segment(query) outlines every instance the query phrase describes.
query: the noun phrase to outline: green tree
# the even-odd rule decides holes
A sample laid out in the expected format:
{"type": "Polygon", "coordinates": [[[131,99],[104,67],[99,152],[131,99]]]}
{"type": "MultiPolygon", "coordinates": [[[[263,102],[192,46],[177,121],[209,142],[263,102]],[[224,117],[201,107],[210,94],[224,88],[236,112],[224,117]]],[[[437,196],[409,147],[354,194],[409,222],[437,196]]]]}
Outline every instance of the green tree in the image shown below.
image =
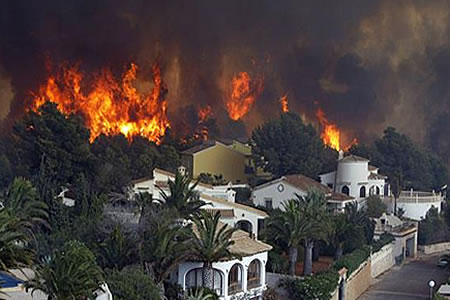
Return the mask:
{"type": "Polygon", "coordinates": [[[354,229],[353,225],[349,222],[346,214],[337,214],[332,217],[328,223],[327,236],[327,240],[329,244],[333,246],[335,250],[335,254],[334,256],[335,260],[336,260],[342,257],[344,244],[348,237],[353,233],[354,229]]]}
{"type": "Polygon", "coordinates": [[[39,196],[37,190],[33,186],[31,182],[23,178],[15,178],[9,187],[4,198],[1,199],[5,211],[12,217],[17,219],[23,232],[28,235],[33,236],[35,232],[43,226],[48,227],[48,214],[47,210],[48,208],[45,202],[39,200],[39,196]]]}
{"type": "Polygon", "coordinates": [[[36,290],[41,291],[46,294],[49,300],[56,299],[93,299],[93,293],[100,288],[103,278],[101,270],[96,263],[94,254],[82,243],[77,241],[70,241],[65,244],[63,248],[57,251],[53,257],[37,266],[35,271],[36,275],[34,279],[25,282],[26,291],[31,290],[33,294],[36,290]]]}
{"type": "Polygon", "coordinates": [[[22,170],[23,174],[17,174],[29,178],[38,175],[42,160],[46,160],[47,168],[55,175],[56,183],[62,185],[72,182],[76,174],[82,173],[91,174],[91,168],[92,156],[90,152],[89,141],[89,131],[83,124],[81,117],[71,114],[66,116],[59,111],[54,103],[47,103],[39,108],[37,112],[30,111],[26,113],[24,117],[16,122],[13,128],[13,135],[14,147],[16,151],[18,160],[15,162],[16,170],[22,170]]]}
{"type": "Polygon", "coordinates": [[[366,199],[367,211],[368,216],[372,218],[377,218],[381,217],[381,215],[387,211],[387,207],[385,203],[384,204],[380,197],[375,195],[371,195],[366,199]]]}
{"type": "Polygon", "coordinates": [[[178,213],[180,218],[190,219],[192,215],[197,213],[201,207],[206,204],[200,200],[198,192],[195,189],[198,182],[191,184],[191,180],[188,175],[183,175],[177,171],[174,181],[170,180],[168,181],[169,189],[169,193],[167,193],[162,189],[160,189],[160,194],[162,199],[161,202],[163,205],[170,209],[174,209],[178,213]]]}
{"type": "Polygon", "coordinates": [[[277,177],[283,175],[300,173],[311,177],[316,178],[323,168],[323,154],[325,148],[319,136],[311,124],[306,125],[298,115],[291,113],[283,113],[279,119],[269,121],[253,130],[251,137],[252,151],[256,164],[277,177]]]}
{"type": "Polygon", "coordinates": [[[98,258],[102,267],[111,269],[122,270],[125,266],[129,265],[135,261],[137,256],[137,250],[135,246],[136,241],[129,236],[124,233],[122,228],[117,224],[113,229],[109,236],[99,245],[98,252],[98,258]]]}
{"type": "Polygon", "coordinates": [[[222,174],[214,174],[214,175],[210,173],[200,173],[198,177],[197,178],[198,181],[207,184],[214,185],[222,185],[227,184],[227,181],[224,179],[222,174]]]}
{"type": "Polygon", "coordinates": [[[220,212],[213,214],[203,210],[193,217],[193,222],[195,226],[192,232],[191,237],[190,249],[192,258],[196,259],[203,262],[203,271],[202,278],[204,287],[211,289],[213,288],[212,275],[213,271],[212,264],[223,259],[239,258],[241,256],[237,253],[233,253],[229,248],[235,243],[231,239],[233,234],[236,230],[236,228],[231,228],[219,222],[220,218],[220,212]]]}
{"type": "Polygon", "coordinates": [[[309,229],[310,224],[308,224],[301,214],[300,211],[300,202],[296,199],[292,199],[282,203],[282,210],[275,210],[270,216],[267,223],[267,236],[268,240],[278,244],[283,248],[287,248],[289,256],[289,271],[290,275],[295,275],[295,269],[298,257],[298,250],[302,245],[305,236],[305,232],[309,229]]]}
{"type": "Polygon", "coordinates": [[[138,267],[126,267],[120,271],[116,270],[113,270],[107,275],[106,280],[115,300],[160,300],[159,289],[148,275],[143,270],[138,267]]]}
{"type": "Polygon", "coordinates": [[[418,243],[422,245],[429,244],[434,242],[438,242],[444,240],[445,236],[444,236],[445,225],[439,213],[437,208],[433,206],[427,211],[425,219],[420,222],[419,224],[418,239],[418,243]]]}
{"type": "Polygon", "coordinates": [[[304,264],[304,268],[303,272],[305,276],[312,274],[312,251],[314,246],[314,242],[326,238],[326,232],[329,215],[327,208],[327,202],[323,193],[315,190],[311,190],[304,196],[297,195],[301,216],[308,224],[307,230],[305,230],[303,239],[305,251],[304,264]]]}
{"type": "Polygon", "coordinates": [[[351,224],[353,232],[344,243],[344,248],[345,252],[351,252],[355,250],[371,243],[373,239],[374,231],[375,226],[373,221],[368,215],[366,209],[358,209],[357,204],[351,203],[346,206],[345,211],[347,221],[351,224]]]}
{"type": "Polygon", "coordinates": [[[29,241],[28,237],[24,234],[20,224],[17,219],[9,215],[6,210],[2,209],[0,212],[0,271],[8,272],[11,269],[17,269],[30,266],[35,252],[23,246],[29,241]]]}

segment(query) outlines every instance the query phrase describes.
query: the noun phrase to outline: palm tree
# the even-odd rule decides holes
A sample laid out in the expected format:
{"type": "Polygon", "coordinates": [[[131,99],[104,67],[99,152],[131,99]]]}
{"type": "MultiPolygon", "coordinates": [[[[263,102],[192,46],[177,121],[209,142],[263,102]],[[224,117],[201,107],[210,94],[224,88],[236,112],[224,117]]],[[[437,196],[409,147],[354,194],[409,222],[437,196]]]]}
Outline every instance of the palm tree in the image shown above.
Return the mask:
{"type": "Polygon", "coordinates": [[[25,267],[31,265],[33,257],[33,251],[22,246],[28,241],[28,237],[21,231],[19,222],[8,214],[6,210],[2,210],[0,210],[0,270],[8,272],[9,269],[25,267]]]}
{"type": "Polygon", "coordinates": [[[190,255],[193,259],[198,260],[203,262],[203,271],[202,278],[204,287],[211,289],[213,288],[212,276],[213,272],[212,263],[225,259],[241,258],[238,253],[234,253],[229,249],[235,242],[231,240],[233,233],[238,229],[229,227],[219,222],[220,214],[218,211],[213,214],[201,209],[199,213],[193,216],[194,227],[191,233],[191,242],[190,247],[191,251],[190,255]]]}
{"type": "Polygon", "coordinates": [[[336,249],[334,257],[336,261],[338,259],[343,255],[343,247],[344,243],[349,236],[355,232],[354,227],[348,220],[346,214],[341,214],[341,213],[332,217],[328,224],[329,226],[327,232],[327,239],[328,243],[332,245],[336,249]]]}
{"type": "Polygon", "coordinates": [[[167,278],[187,256],[188,240],[190,228],[182,226],[173,222],[169,217],[162,217],[148,223],[146,230],[141,233],[139,245],[139,255],[146,273],[150,276],[158,287],[162,298],[164,298],[164,287],[163,283],[167,278]]]}
{"type": "Polygon", "coordinates": [[[103,277],[100,269],[95,262],[95,257],[91,251],[82,243],[77,241],[71,241],[66,243],[62,249],[56,252],[54,256],[38,265],[35,271],[36,275],[34,279],[25,282],[26,291],[32,290],[32,294],[38,290],[46,294],[48,300],[65,299],[92,299],[95,291],[100,289],[103,277]]]}
{"type": "Polygon", "coordinates": [[[287,247],[289,254],[289,275],[295,275],[295,268],[297,261],[298,253],[298,249],[302,244],[307,230],[309,230],[310,224],[307,223],[300,213],[300,203],[298,199],[292,199],[282,203],[282,210],[275,210],[269,218],[267,225],[267,231],[268,239],[287,247]]]}
{"type": "Polygon", "coordinates": [[[304,266],[303,275],[310,275],[312,272],[312,252],[314,245],[314,241],[322,239],[326,237],[327,222],[329,218],[329,214],[327,208],[327,203],[324,193],[315,190],[311,190],[304,196],[296,195],[299,202],[299,205],[301,216],[308,225],[307,230],[305,230],[304,239],[303,238],[305,252],[304,257],[304,266]]]}
{"type": "Polygon", "coordinates": [[[124,267],[132,263],[137,253],[135,245],[135,241],[130,237],[125,234],[119,225],[116,225],[108,238],[100,244],[98,251],[98,255],[100,263],[103,267],[120,270],[124,267]]]}
{"type": "Polygon", "coordinates": [[[353,232],[353,237],[359,240],[360,245],[353,248],[357,248],[363,244],[368,244],[372,241],[374,232],[374,221],[370,219],[365,209],[358,209],[357,204],[352,203],[347,205],[345,209],[345,213],[347,217],[348,222],[351,224],[353,232]]]}
{"type": "Polygon", "coordinates": [[[39,200],[38,192],[29,181],[23,178],[15,178],[9,187],[5,197],[0,201],[3,203],[4,209],[7,213],[18,220],[24,233],[33,237],[35,231],[41,226],[49,227],[49,225],[47,221],[49,216],[47,210],[48,208],[45,202],[39,200]]]}
{"type": "Polygon", "coordinates": [[[204,288],[198,288],[196,289],[191,289],[185,297],[185,300],[214,300],[215,298],[213,294],[208,290],[204,288]]]}
{"type": "Polygon", "coordinates": [[[160,193],[162,200],[161,202],[167,207],[177,209],[180,218],[189,219],[194,214],[198,212],[201,207],[205,205],[205,203],[199,199],[199,194],[195,189],[198,183],[197,181],[191,185],[191,179],[187,175],[183,175],[179,172],[177,172],[174,181],[168,180],[169,190],[169,194],[160,188],[160,193]]]}

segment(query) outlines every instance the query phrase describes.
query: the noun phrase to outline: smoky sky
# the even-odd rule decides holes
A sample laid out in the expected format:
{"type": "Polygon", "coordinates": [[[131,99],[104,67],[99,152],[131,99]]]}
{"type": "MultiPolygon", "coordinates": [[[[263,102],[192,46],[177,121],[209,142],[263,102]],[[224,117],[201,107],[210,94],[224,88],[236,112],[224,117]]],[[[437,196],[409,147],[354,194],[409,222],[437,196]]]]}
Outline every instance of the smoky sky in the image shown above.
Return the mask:
{"type": "MultiPolygon", "coordinates": [[[[233,75],[244,70],[252,75],[264,77],[264,91],[256,101],[252,110],[241,122],[249,130],[264,121],[277,116],[280,111],[279,98],[287,93],[290,109],[315,121],[315,112],[320,106],[329,119],[344,130],[344,138],[368,141],[381,134],[386,126],[394,126],[419,142],[448,158],[449,146],[443,139],[448,136],[450,83],[449,1],[374,1],[356,0],[334,1],[275,1],[269,0],[227,1],[121,1],[117,0],[33,1],[2,1],[0,15],[0,117],[16,118],[22,114],[30,91],[36,90],[47,76],[46,63],[79,62],[84,72],[109,67],[119,75],[130,62],[137,62],[143,73],[156,59],[160,64],[169,90],[168,99],[170,118],[177,118],[177,112],[188,106],[210,104],[217,116],[225,116],[224,93],[233,75]]],[[[225,128],[240,128],[242,124],[225,128]]],[[[227,120],[218,124],[230,124],[227,120]]]]}

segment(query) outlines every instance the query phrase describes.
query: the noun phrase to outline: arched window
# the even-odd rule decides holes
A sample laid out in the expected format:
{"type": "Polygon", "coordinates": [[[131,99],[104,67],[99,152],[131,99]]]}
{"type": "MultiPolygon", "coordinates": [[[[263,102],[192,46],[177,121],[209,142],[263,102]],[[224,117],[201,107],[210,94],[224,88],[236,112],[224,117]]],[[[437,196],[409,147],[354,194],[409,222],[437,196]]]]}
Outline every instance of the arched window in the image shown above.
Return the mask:
{"type": "Polygon", "coordinates": [[[361,198],[365,198],[366,196],[366,190],[365,186],[362,186],[360,189],[360,196],[361,198]]]}
{"type": "Polygon", "coordinates": [[[349,187],[347,186],[343,186],[341,190],[342,193],[348,195],[349,195],[349,187]]]}
{"type": "Polygon", "coordinates": [[[228,294],[231,295],[236,293],[242,291],[242,268],[240,264],[234,264],[230,270],[229,274],[228,283],[228,294]]]}
{"type": "MultiPolygon", "coordinates": [[[[185,287],[186,290],[192,288],[198,287],[202,287],[203,285],[203,280],[202,276],[203,274],[203,270],[202,268],[199,268],[191,270],[186,274],[185,287]]],[[[216,269],[213,269],[213,275],[212,273],[213,279],[213,288],[218,295],[221,296],[223,295],[223,273],[216,269]]]]}
{"type": "Polygon", "coordinates": [[[377,185],[376,190],[376,195],[380,195],[380,189],[377,185]]]}
{"type": "Polygon", "coordinates": [[[261,264],[258,259],[254,259],[250,264],[248,268],[247,285],[248,289],[259,287],[261,284],[261,264]]]}
{"type": "Polygon", "coordinates": [[[375,194],[375,186],[371,186],[369,189],[369,194],[370,196],[375,194]]]}
{"type": "Polygon", "coordinates": [[[236,227],[240,229],[249,233],[251,237],[252,231],[252,224],[247,220],[241,220],[236,223],[236,227]]]}

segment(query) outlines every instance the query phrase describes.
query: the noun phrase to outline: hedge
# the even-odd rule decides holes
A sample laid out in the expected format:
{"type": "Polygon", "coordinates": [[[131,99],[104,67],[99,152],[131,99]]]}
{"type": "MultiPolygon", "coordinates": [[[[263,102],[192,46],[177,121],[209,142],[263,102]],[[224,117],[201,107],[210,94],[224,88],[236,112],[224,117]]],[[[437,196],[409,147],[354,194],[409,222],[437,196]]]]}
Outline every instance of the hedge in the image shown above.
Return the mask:
{"type": "Polygon", "coordinates": [[[313,299],[318,300],[329,300],[333,291],[335,290],[338,284],[339,279],[339,275],[335,268],[331,268],[330,270],[305,277],[304,279],[293,279],[287,278],[282,280],[280,285],[286,290],[288,294],[290,299],[309,300],[313,299]]]}
{"type": "Polygon", "coordinates": [[[369,256],[370,254],[370,247],[368,246],[363,246],[363,247],[343,256],[339,259],[333,263],[332,267],[337,270],[339,270],[345,267],[348,271],[347,272],[348,275],[352,274],[369,256]]]}
{"type": "Polygon", "coordinates": [[[385,233],[381,235],[379,239],[373,242],[371,246],[372,246],[372,251],[373,253],[377,252],[383,247],[388,244],[389,244],[395,240],[394,236],[393,235],[388,233],[385,233]]]}

